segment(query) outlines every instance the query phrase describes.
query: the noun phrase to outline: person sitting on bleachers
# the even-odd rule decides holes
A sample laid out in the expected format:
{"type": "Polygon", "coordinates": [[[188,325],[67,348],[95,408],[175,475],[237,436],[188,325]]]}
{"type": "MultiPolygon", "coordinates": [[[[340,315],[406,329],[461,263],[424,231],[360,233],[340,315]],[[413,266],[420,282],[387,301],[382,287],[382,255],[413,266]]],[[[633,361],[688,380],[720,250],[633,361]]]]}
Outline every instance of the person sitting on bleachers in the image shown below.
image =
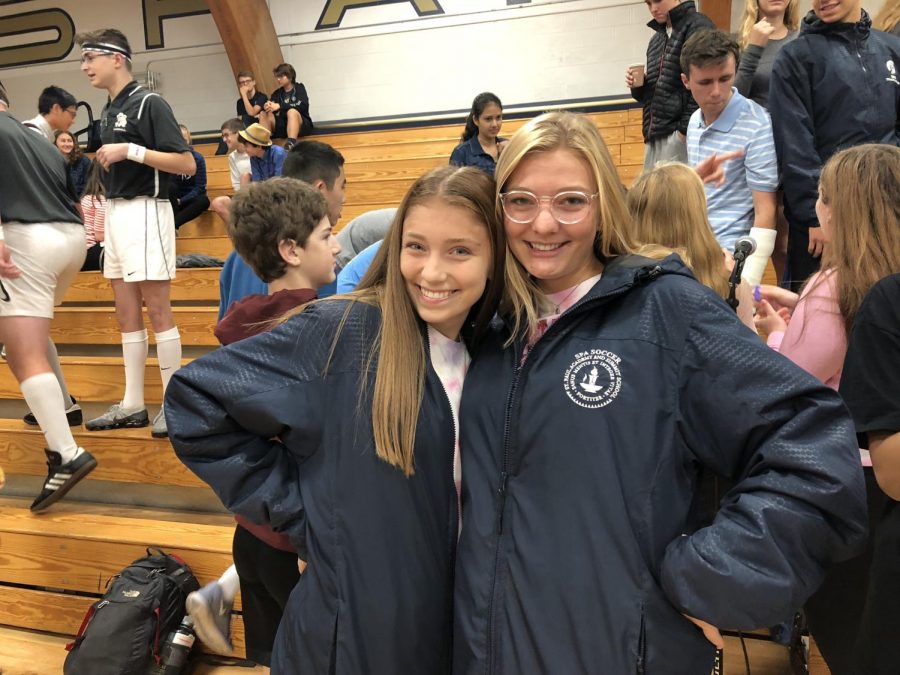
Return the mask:
{"type": "Polygon", "coordinates": [[[373,245],[382,241],[392,223],[397,210],[396,208],[387,208],[367,212],[351,220],[337,235],[338,242],[341,246],[341,252],[337,257],[336,271],[337,277],[335,281],[319,288],[318,293],[320,298],[328,297],[341,290],[340,278],[346,268],[354,267],[352,274],[353,281],[350,290],[354,289],[374,257],[374,252],[362,262],[352,262],[358,257],[366,254],[373,245]],[[356,276],[358,270],[360,275],[356,276]]]}
{"type": "Polygon", "coordinates": [[[54,132],[54,142],[56,146],[66,159],[68,168],[76,195],[80,196],[84,190],[91,164],[91,160],[84,155],[71,132],[59,129],[54,132]]]}
{"type": "Polygon", "coordinates": [[[288,153],[285,149],[272,143],[270,131],[262,125],[256,123],[239,132],[239,141],[244,151],[250,158],[250,177],[242,176],[242,185],[251,181],[258,182],[282,175],[282,166],[288,153]]]}
{"type": "Polygon", "coordinates": [[[286,138],[285,148],[290,149],[297,141],[299,137],[309,135],[312,131],[314,126],[309,114],[309,98],[304,85],[296,82],[296,71],[290,64],[281,63],[273,71],[279,86],[272,94],[269,101],[265,103],[264,110],[274,116],[274,124],[273,137],[277,139],[286,138]]]}
{"type": "Polygon", "coordinates": [[[245,127],[258,122],[271,131],[273,127],[274,118],[263,109],[268,100],[266,94],[257,90],[254,76],[251,71],[244,70],[238,73],[238,81],[240,97],[236,103],[236,112],[245,127]]]}
{"type": "MultiPolygon", "coordinates": [[[[328,216],[334,228],[339,220],[344,201],[344,187],[346,183],[343,167],[344,160],[340,153],[329,145],[314,141],[307,141],[295,146],[284,161],[283,176],[299,179],[312,185],[325,196],[328,207],[328,216]]],[[[232,251],[227,258],[220,275],[220,293],[219,320],[223,317],[233,302],[237,301],[249,295],[265,293],[265,282],[259,278],[236,252],[232,251]]],[[[242,136],[257,127],[254,133],[262,133],[260,125],[252,125],[246,132],[242,132],[242,136]]]]}
{"type": "Polygon", "coordinates": [[[452,151],[449,164],[460,166],[474,166],[493,176],[497,160],[506,141],[498,136],[502,126],[502,103],[496,95],[490,92],[483,92],[474,98],[459,145],[452,151]]]}
{"type": "MultiPolygon", "coordinates": [[[[244,151],[239,134],[246,128],[240,118],[232,118],[224,122],[221,127],[222,140],[228,150],[228,160],[232,190],[236,192],[241,188],[243,176],[247,176],[245,182],[249,183],[251,175],[250,157],[244,151]]],[[[230,218],[230,210],[231,196],[223,195],[213,198],[211,208],[227,225],[230,218]]]]}
{"type": "Polygon", "coordinates": [[[51,85],[41,92],[38,102],[38,115],[32,119],[24,121],[24,125],[41,134],[51,143],[55,142],[54,132],[58,130],[69,130],[77,117],[77,101],[73,95],[64,89],[51,85]]]}
{"type": "MultiPolygon", "coordinates": [[[[233,304],[216,326],[215,333],[221,344],[228,345],[267,330],[286,312],[316,299],[316,288],[334,280],[335,255],[341,250],[333,234],[326,201],[322,193],[302,181],[281,178],[251,186],[236,196],[233,205],[233,217],[229,231],[236,251],[268,285],[266,293],[248,296],[233,304]]],[[[288,537],[240,516],[235,516],[238,523],[233,544],[234,564],[220,578],[187,597],[186,608],[202,641],[217,651],[231,652],[229,634],[230,612],[217,612],[219,607],[231,608],[239,586],[242,598],[247,658],[261,665],[269,666],[276,633],[289,596],[299,578],[298,556],[288,537]]]]}
{"type": "Polygon", "coordinates": [[[210,205],[206,190],[207,183],[206,160],[192,145],[192,139],[189,129],[184,124],[179,124],[182,136],[189,147],[196,164],[196,171],[194,175],[175,175],[173,187],[169,197],[173,209],[175,226],[176,230],[186,223],[196,218],[208,209],[210,205]]]}
{"type": "MultiPolygon", "coordinates": [[[[900,269],[900,147],[867,144],[840,151],[827,162],[821,173],[818,199],[816,203],[817,220],[825,238],[822,269],[810,278],[799,296],[788,290],[772,286],[761,286],[763,299],[757,305],[757,324],[768,336],[769,345],[833,389],[839,389],[847,346],[847,338],[865,294],[878,280],[900,269]],[[789,324],[776,311],[783,308],[791,313],[789,324]]],[[[805,610],[810,630],[832,672],[839,673],[857,672],[851,666],[851,658],[867,589],[868,572],[873,552],[871,539],[865,553],[832,568],[826,575],[824,583],[806,604],[805,610]]],[[[861,459],[866,477],[871,529],[885,496],[877,486],[868,453],[862,451],[861,459]]]]}

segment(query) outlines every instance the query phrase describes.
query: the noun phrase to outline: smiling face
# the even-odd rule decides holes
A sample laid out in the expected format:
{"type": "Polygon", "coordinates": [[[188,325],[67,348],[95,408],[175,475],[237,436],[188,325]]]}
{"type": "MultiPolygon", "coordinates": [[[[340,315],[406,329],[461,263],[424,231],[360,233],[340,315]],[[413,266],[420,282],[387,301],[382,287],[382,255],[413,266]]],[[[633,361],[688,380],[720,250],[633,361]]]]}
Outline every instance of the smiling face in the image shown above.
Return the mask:
{"type": "MultiPolygon", "coordinates": [[[[504,214],[504,224],[509,249],[515,257],[535,279],[543,292],[552,293],[569,288],[601,272],[602,265],[594,253],[594,243],[599,227],[597,199],[593,199],[585,218],[574,224],[562,224],[552,214],[548,204],[544,202],[534,220],[526,224],[514,222],[504,214]]],[[[553,197],[561,192],[574,191],[592,195],[598,192],[597,184],[587,161],[569,149],[560,148],[547,152],[533,152],[525,156],[518,164],[503,189],[508,192],[518,190],[528,191],[539,197],[553,197]]]]}
{"type": "Polygon", "coordinates": [[[812,6],[813,10],[819,19],[826,23],[857,22],[861,19],[861,4],[860,0],[812,0],[812,6]]]}
{"type": "Polygon", "coordinates": [[[495,139],[500,132],[502,125],[502,111],[500,107],[494,103],[489,103],[484,109],[481,115],[473,119],[474,122],[478,129],[479,136],[489,139],[495,139]]]}
{"type": "Polygon", "coordinates": [[[229,152],[232,152],[240,149],[238,143],[240,138],[237,133],[233,132],[226,128],[222,130],[222,139],[226,146],[229,152]]]}
{"type": "Polygon", "coordinates": [[[64,155],[68,156],[74,148],[74,141],[71,135],[67,133],[62,133],[56,138],[55,143],[57,147],[64,155]]]}
{"type": "Polygon", "coordinates": [[[404,221],[401,244],[400,269],[409,296],[420,318],[448,338],[456,340],[472,306],[483,296],[492,264],[492,252],[486,224],[467,209],[448,204],[438,197],[410,208],[404,221]]]}
{"type": "Polygon", "coordinates": [[[723,111],[733,96],[732,88],[735,79],[736,69],[735,57],[729,53],[724,61],[700,67],[695,65],[690,65],[690,78],[682,74],[682,81],[691,92],[697,104],[701,108],[704,120],[707,125],[712,123],[723,111]]]}

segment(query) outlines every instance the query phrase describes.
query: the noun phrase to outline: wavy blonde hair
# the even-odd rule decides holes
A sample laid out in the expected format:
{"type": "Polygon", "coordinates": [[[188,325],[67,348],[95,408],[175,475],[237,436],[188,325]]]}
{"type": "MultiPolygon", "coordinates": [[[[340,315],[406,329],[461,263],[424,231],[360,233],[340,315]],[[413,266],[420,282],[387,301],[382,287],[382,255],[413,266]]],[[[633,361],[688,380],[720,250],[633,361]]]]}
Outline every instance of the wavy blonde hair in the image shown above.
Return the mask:
{"type": "MultiPolygon", "coordinates": [[[[632,220],[625,202],[625,192],[610,153],[596,126],[585,116],[568,112],[549,112],[532,119],[514,134],[500,156],[495,172],[497,190],[495,204],[497,216],[502,219],[501,194],[521,161],[531,153],[567,149],[585,160],[590,167],[599,197],[592,213],[596,219],[597,235],[594,244],[594,254],[602,263],[618,255],[634,253],[639,247],[633,236],[632,220]]],[[[506,255],[506,286],[501,309],[515,320],[513,335],[518,335],[524,328],[531,332],[536,325],[538,317],[537,302],[540,292],[535,280],[507,248],[506,255]]]]}
{"type": "Polygon", "coordinates": [[[728,272],[725,267],[723,253],[714,235],[708,219],[704,186],[696,172],[685,164],[671,162],[659,164],[642,175],[628,192],[627,203],[635,224],[635,235],[640,241],[664,246],[677,252],[699,281],[725,299],[728,295],[728,272]]]}
{"type": "MultiPolygon", "coordinates": [[[[753,27],[762,17],[759,9],[758,0],[745,0],[745,8],[740,30],[738,41],[742,50],[746,49],[749,45],[750,35],[753,27]]],[[[799,0],[790,0],[786,7],[783,20],[785,25],[789,31],[799,31],[801,18],[800,13],[799,0]]]]}
{"type": "MultiPolygon", "coordinates": [[[[830,241],[826,244],[822,257],[821,269],[834,271],[838,306],[848,334],[865,295],[877,281],[900,270],[900,148],[879,144],[866,144],[844,150],[834,155],[825,165],[820,176],[820,194],[823,203],[831,208],[830,241]]],[[[826,275],[821,274],[816,283],[824,283],[826,275]]]]}
{"type": "Polygon", "coordinates": [[[900,22],[900,0],[887,0],[873,21],[873,27],[884,32],[891,32],[900,22]]]}

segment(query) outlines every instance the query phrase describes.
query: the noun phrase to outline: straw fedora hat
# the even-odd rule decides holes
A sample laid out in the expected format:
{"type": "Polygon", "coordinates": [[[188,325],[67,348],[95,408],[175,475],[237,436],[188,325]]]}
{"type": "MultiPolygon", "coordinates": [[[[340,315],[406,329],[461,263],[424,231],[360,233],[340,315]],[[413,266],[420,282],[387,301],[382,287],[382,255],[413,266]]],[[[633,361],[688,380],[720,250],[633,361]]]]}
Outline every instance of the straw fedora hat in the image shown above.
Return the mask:
{"type": "Polygon", "coordinates": [[[271,136],[271,132],[261,124],[255,123],[244,129],[239,132],[239,136],[251,144],[263,147],[268,147],[272,145],[271,136]]]}

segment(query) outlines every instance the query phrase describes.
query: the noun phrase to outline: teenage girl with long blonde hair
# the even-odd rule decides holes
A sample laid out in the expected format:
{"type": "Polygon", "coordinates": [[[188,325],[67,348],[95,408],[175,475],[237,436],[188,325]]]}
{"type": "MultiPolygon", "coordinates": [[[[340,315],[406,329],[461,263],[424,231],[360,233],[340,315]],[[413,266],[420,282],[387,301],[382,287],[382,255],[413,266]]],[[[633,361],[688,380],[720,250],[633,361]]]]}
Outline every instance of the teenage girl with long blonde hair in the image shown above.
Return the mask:
{"type": "MultiPolygon", "coordinates": [[[[702,182],[695,170],[683,164],[674,162],[660,164],[641,175],[628,192],[627,203],[634,221],[634,235],[642,242],[664,246],[677,252],[699,281],[725,299],[730,295],[728,282],[733,262],[731,255],[719,246],[707,217],[706,198],[702,182]]],[[[745,325],[754,330],[752,292],[746,284],[740,284],[737,291],[739,303],[737,308],[738,316],[745,325]]]]}
{"type": "Polygon", "coordinates": [[[797,36],[800,24],[799,0],[745,0],[745,11],[738,37],[742,52],[738,70],[735,80],[735,85],[741,94],[752,99],[764,107],[768,107],[769,80],[774,61],[781,48],[797,36]]]}

